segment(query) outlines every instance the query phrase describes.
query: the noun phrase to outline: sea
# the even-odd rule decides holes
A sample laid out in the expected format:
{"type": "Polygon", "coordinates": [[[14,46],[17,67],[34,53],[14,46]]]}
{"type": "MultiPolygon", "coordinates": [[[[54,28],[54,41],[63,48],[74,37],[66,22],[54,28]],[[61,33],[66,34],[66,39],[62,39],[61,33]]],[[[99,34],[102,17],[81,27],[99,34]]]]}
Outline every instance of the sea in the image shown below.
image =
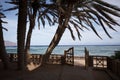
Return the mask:
{"type": "MultiPolygon", "coordinates": [[[[60,45],[58,46],[53,50],[52,54],[64,54],[64,51],[70,49],[68,48],[74,47],[74,54],[75,56],[79,56],[84,57],[85,53],[84,54],[85,46],[89,52],[90,55],[94,55],[107,56],[111,56],[115,54],[115,51],[120,51],[120,45],[60,45]]],[[[47,48],[49,47],[45,45],[32,45],[30,48],[31,55],[32,54],[44,54],[45,53],[47,48]]],[[[7,53],[17,53],[17,47],[15,46],[6,46],[6,49],[7,53]]]]}

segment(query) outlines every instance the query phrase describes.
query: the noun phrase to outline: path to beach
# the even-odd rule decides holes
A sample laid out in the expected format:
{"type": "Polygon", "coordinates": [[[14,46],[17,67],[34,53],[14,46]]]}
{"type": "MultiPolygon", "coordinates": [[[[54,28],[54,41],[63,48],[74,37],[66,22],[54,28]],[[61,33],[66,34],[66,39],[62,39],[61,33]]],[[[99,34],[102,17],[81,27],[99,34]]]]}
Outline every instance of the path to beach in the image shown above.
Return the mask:
{"type": "Polygon", "coordinates": [[[75,66],[61,65],[48,65],[44,67],[37,67],[36,69],[32,70],[34,67],[35,66],[31,66],[31,71],[24,72],[12,70],[7,71],[0,69],[0,80],[111,80],[111,79],[106,73],[106,72],[98,70],[93,70],[89,68],[87,71],[83,66],[84,64],[84,59],[80,59],[82,60],[80,61],[77,59],[75,59],[75,66]]]}

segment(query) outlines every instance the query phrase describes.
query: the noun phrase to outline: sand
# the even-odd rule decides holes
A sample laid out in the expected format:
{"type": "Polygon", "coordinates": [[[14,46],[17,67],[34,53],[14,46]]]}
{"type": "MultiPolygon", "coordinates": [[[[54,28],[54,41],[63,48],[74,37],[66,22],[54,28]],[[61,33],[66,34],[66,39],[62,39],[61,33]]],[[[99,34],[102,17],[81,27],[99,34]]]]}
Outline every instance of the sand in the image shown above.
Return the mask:
{"type": "MultiPolygon", "coordinates": [[[[75,57],[74,60],[74,66],[79,66],[84,67],[85,65],[85,61],[84,57],[75,57]]],[[[32,63],[31,63],[27,66],[29,70],[30,71],[31,71],[39,67],[41,65],[35,65],[32,63]]]]}
{"type": "Polygon", "coordinates": [[[74,66],[62,65],[47,65],[43,67],[40,67],[40,65],[34,65],[32,62],[29,66],[28,64],[28,69],[30,70],[26,71],[19,71],[15,70],[15,67],[10,70],[3,70],[1,66],[0,69],[0,80],[111,80],[111,78],[103,71],[92,70],[92,68],[90,68],[86,70],[85,67],[85,62],[84,58],[76,57],[74,62],[75,62],[74,66]]]}

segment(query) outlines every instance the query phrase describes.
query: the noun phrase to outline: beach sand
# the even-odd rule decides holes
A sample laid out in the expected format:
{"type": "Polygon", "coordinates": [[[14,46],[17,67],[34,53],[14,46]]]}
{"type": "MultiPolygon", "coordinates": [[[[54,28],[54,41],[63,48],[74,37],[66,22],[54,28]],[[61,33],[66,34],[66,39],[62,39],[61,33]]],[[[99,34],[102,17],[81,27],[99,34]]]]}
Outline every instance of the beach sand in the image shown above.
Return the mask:
{"type": "Polygon", "coordinates": [[[75,56],[74,66],[62,65],[47,65],[43,67],[38,66],[40,65],[34,65],[32,62],[29,66],[28,64],[29,71],[19,71],[15,70],[16,63],[15,66],[10,70],[3,70],[1,66],[0,69],[0,80],[111,80],[111,78],[103,71],[92,70],[91,68],[90,68],[86,70],[85,67],[85,62],[84,58],[76,57],[75,56]]]}

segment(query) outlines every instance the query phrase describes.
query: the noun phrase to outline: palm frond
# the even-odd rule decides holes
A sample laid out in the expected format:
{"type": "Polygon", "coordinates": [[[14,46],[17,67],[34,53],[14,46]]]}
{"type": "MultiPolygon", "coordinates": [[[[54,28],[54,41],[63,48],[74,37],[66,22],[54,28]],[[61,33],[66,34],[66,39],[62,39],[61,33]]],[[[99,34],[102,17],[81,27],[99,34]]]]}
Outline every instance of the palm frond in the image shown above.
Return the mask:
{"type": "Polygon", "coordinates": [[[115,31],[117,31],[110,25],[112,24],[113,26],[113,23],[110,22],[106,19],[98,14],[98,13],[91,9],[92,10],[88,12],[92,13],[95,17],[96,15],[97,19],[99,19],[103,20],[106,25],[108,25],[109,28],[115,31]]]}
{"type": "Polygon", "coordinates": [[[67,28],[69,29],[69,30],[71,34],[72,39],[75,40],[75,35],[74,37],[73,31],[70,26],[69,23],[67,28]]]}
{"type": "Polygon", "coordinates": [[[119,25],[115,20],[102,10],[101,9],[99,6],[100,5],[94,4],[93,3],[93,7],[98,11],[99,11],[100,14],[113,23],[117,25],[119,25]]]}
{"type": "Polygon", "coordinates": [[[18,6],[19,5],[19,1],[10,1],[12,2],[5,1],[5,3],[14,4],[12,5],[17,5],[18,6]]]}
{"type": "Polygon", "coordinates": [[[102,20],[98,18],[99,21],[103,29],[110,39],[111,38],[112,38],[109,34],[104,25],[102,21],[100,21],[102,20]]]}
{"type": "Polygon", "coordinates": [[[6,17],[1,11],[0,14],[0,18],[5,18],[6,17]]]}
{"type": "MultiPolygon", "coordinates": [[[[6,18],[6,17],[3,12],[3,7],[4,6],[0,5],[0,19],[2,18],[6,18]]],[[[3,20],[1,20],[1,21],[2,21],[3,20]]]]}
{"type": "Polygon", "coordinates": [[[104,21],[107,26],[111,29],[117,32],[117,30],[115,28],[114,29],[112,25],[107,22],[104,21]]]}
{"type": "Polygon", "coordinates": [[[88,22],[91,28],[100,39],[102,39],[94,27],[90,20],[88,18],[88,22]]]}
{"type": "Polygon", "coordinates": [[[82,20],[81,20],[79,16],[77,16],[78,21],[76,20],[77,23],[81,25],[81,27],[85,28],[85,29],[89,30],[89,28],[88,28],[84,25],[82,20]]]}
{"type": "Polygon", "coordinates": [[[92,18],[89,18],[94,21],[98,26],[99,24],[100,23],[96,20],[95,16],[93,16],[90,12],[92,11],[83,9],[87,15],[88,15],[92,18]]]}
{"type": "Polygon", "coordinates": [[[77,22],[79,22],[77,20],[73,19],[72,22],[72,24],[76,26],[76,27],[82,31],[84,31],[83,28],[81,28],[77,22]]]}
{"type": "Polygon", "coordinates": [[[72,24],[76,31],[78,36],[79,40],[81,40],[80,36],[81,37],[80,31],[78,29],[78,25],[72,21],[70,20],[69,22],[72,24]]]}
{"type": "Polygon", "coordinates": [[[6,31],[8,31],[8,29],[4,27],[1,28],[4,29],[6,31]]]}
{"type": "Polygon", "coordinates": [[[49,15],[47,14],[45,14],[46,19],[51,27],[52,23],[53,25],[53,22],[49,15]]]}
{"type": "Polygon", "coordinates": [[[58,17],[58,15],[57,11],[53,10],[49,10],[48,12],[51,16],[56,17],[58,17]]]}
{"type": "MultiPolygon", "coordinates": [[[[38,10],[39,16],[37,17],[38,27],[40,30],[40,20],[42,16],[43,18],[43,14],[44,15],[48,12],[49,8],[45,9],[43,12],[39,11],[38,10]]],[[[42,22],[44,23],[41,23],[45,26],[42,27],[46,26],[43,24],[45,23],[42,18],[42,22]]]]}
{"type": "MultiPolygon", "coordinates": [[[[0,26],[1,28],[7,31],[8,31],[8,29],[2,26],[0,26]]],[[[2,20],[1,19],[0,17],[0,23],[8,23],[2,20]]]]}
{"type": "Polygon", "coordinates": [[[93,0],[96,2],[102,5],[112,9],[118,11],[120,11],[120,8],[114,5],[108,3],[102,0],[93,0]]]}
{"type": "Polygon", "coordinates": [[[10,11],[15,10],[19,8],[18,6],[14,6],[14,7],[4,10],[5,11],[10,11]]]}
{"type": "Polygon", "coordinates": [[[99,8],[100,8],[106,12],[113,15],[117,17],[120,17],[120,13],[119,13],[116,11],[108,8],[100,5],[99,4],[95,4],[99,6],[99,8]]]}
{"type": "Polygon", "coordinates": [[[45,27],[45,21],[43,15],[40,19],[42,23],[43,27],[45,27]]]}

